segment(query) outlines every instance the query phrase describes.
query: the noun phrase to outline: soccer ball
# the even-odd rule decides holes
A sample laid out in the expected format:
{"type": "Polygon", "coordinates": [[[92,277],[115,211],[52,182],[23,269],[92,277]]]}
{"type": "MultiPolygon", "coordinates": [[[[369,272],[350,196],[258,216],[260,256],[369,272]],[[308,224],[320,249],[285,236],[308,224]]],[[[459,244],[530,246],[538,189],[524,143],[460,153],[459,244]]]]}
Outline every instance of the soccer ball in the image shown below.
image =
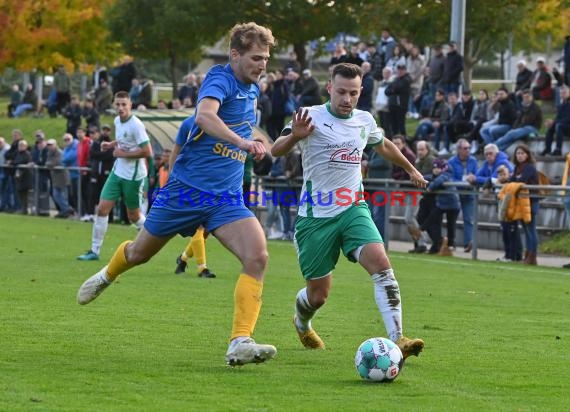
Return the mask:
{"type": "Polygon", "coordinates": [[[355,360],[355,365],[358,373],[363,379],[380,382],[389,382],[394,380],[399,374],[403,366],[404,361],[402,353],[398,346],[389,339],[381,337],[376,337],[368,339],[362,343],[356,351],[355,360]]]}

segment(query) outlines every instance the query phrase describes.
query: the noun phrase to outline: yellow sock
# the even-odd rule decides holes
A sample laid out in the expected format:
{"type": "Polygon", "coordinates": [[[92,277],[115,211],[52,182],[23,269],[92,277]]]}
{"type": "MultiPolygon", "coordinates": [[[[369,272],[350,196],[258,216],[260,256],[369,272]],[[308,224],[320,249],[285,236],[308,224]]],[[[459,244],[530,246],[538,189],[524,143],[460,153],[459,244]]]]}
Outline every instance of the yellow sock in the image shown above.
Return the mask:
{"type": "Polygon", "coordinates": [[[185,262],[187,262],[189,258],[193,257],[192,242],[193,237],[188,243],[185,250],[184,251],[181,256],[181,259],[185,262]]]}
{"type": "Polygon", "coordinates": [[[107,272],[106,276],[109,281],[114,281],[118,276],[134,266],[134,265],[127,262],[125,255],[125,249],[128,244],[132,243],[132,241],[125,241],[119,245],[110,261],[108,265],[107,272]]]}
{"type": "Polygon", "coordinates": [[[252,336],[260,311],[262,302],[261,295],[262,295],[263,283],[246,274],[240,274],[234,292],[234,313],[231,340],[240,336],[252,336]]]}
{"type": "Polygon", "coordinates": [[[191,240],[191,248],[195,258],[198,266],[206,264],[206,253],[205,248],[204,229],[202,228],[197,230],[191,240]]]}

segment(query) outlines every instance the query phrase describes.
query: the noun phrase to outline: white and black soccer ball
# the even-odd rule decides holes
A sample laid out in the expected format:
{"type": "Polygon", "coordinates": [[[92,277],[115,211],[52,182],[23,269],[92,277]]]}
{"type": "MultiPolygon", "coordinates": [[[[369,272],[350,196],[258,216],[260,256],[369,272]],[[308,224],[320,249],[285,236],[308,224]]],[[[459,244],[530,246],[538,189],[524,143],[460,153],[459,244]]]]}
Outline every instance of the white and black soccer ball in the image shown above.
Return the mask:
{"type": "Polygon", "coordinates": [[[398,346],[392,341],[386,338],[380,337],[377,337],[368,339],[362,343],[356,351],[355,360],[355,364],[358,374],[364,379],[379,382],[389,382],[394,380],[399,374],[403,366],[404,360],[402,353],[398,346]]]}

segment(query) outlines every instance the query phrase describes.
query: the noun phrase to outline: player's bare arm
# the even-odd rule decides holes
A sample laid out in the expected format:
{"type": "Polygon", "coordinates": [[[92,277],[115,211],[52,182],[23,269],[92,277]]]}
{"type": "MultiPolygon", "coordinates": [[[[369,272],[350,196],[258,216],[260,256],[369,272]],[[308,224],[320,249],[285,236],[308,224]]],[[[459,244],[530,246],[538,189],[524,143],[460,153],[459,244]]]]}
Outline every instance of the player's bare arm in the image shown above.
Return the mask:
{"type": "Polygon", "coordinates": [[[221,140],[234,145],[240,149],[252,154],[256,160],[260,160],[266,152],[264,144],[258,141],[244,139],[231,130],[222,120],[217,114],[221,103],[217,99],[205,98],[199,102],[197,109],[195,122],[204,132],[211,136],[214,136],[221,140]]]}
{"type": "Polygon", "coordinates": [[[286,155],[295,145],[299,141],[306,138],[314,131],[315,127],[307,109],[300,108],[293,114],[292,119],[291,133],[288,135],[282,136],[277,139],[271,150],[272,155],[276,157],[286,155]]]}
{"type": "Polygon", "coordinates": [[[146,158],[152,156],[152,150],[151,145],[148,143],[140,146],[136,149],[131,151],[126,151],[117,146],[115,146],[113,153],[114,157],[118,158],[137,159],[142,158],[146,158]]]}
{"type": "Polygon", "coordinates": [[[384,139],[382,144],[375,146],[375,149],[378,153],[391,162],[396,164],[404,169],[409,175],[412,182],[416,187],[425,188],[428,182],[424,178],[422,174],[417,170],[391,141],[387,139],[384,139]]]}

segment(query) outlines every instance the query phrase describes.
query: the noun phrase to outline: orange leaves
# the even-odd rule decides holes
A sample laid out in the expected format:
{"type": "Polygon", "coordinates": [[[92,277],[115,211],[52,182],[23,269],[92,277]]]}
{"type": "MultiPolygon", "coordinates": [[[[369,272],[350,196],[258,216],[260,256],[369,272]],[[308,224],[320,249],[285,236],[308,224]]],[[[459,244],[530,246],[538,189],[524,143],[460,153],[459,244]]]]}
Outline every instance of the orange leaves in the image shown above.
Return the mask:
{"type": "Polygon", "coordinates": [[[0,0],[0,45],[0,69],[10,67],[20,70],[38,69],[49,73],[55,65],[64,64],[69,71],[81,63],[93,63],[99,58],[103,59],[106,55],[106,39],[107,33],[103,18],[103,8],[109,5],[113,0],[17,0],[0,0]]]}

